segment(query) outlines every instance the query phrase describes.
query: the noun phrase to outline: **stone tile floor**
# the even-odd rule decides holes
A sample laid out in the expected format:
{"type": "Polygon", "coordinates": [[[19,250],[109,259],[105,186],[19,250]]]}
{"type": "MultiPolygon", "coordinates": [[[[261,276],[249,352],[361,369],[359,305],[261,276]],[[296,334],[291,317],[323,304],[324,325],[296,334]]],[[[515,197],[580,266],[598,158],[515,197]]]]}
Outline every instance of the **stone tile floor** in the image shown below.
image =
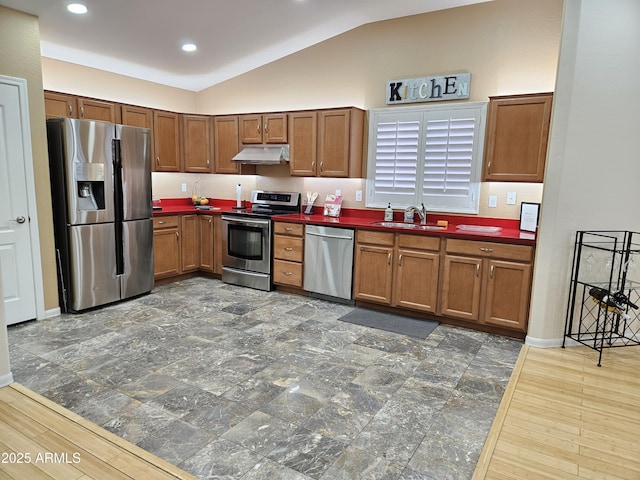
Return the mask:
{"type": "Polygon", "coordinates": [[[278,292],[265,292],[229,285],[213,279],[194,278],[155,288],[152,294],[93,311],[9,327],[11,367],[16,381],[202,479],[424,479],[470,479],[519,352],[522,342],[498,336],[442,325],[423,340],[337,321],[354,307],[278,292]]]}

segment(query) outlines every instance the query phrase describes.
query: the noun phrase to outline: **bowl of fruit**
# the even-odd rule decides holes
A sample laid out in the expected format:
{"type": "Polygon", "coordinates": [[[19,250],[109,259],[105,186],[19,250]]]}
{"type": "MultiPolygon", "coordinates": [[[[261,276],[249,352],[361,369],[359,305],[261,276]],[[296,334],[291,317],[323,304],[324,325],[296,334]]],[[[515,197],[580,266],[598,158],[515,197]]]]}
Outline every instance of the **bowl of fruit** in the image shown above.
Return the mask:
{"type": "Polygon", "coordinates": [[[197,207],[200,206],[205,206],[209,204],[209,200],[208,198],[195,195],[192,196],[192,201],[193,205],[197,207]]]}

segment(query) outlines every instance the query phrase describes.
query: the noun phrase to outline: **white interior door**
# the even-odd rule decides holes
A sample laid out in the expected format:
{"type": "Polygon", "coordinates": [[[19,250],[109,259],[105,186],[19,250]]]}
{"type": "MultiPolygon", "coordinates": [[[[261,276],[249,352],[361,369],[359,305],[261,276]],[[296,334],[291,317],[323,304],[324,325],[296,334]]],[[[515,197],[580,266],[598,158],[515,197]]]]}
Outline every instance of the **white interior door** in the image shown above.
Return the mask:
{"type": "Polygon", "coordinates": [[[29,133],[24,131],[24,117],[28,115],[23,95],[18,84],[4,83],[0,77],[0,255],[7,323],[11,324],[36,318],[37,314],[29,209],[27,166],[32,164],[31,152],[25,148],[26,142],[30,142],[29,133]]]}

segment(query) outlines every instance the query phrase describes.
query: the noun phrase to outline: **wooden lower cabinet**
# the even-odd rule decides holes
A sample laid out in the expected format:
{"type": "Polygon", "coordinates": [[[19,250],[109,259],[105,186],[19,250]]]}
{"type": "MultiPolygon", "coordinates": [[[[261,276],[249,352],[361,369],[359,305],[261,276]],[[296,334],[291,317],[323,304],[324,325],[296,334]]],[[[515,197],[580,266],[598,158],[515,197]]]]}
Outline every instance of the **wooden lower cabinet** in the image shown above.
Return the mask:
{"type": "Polygon", "coordinates": [[[200,261],[199,270],[211,273],[218,274],[222,274],[222,223],[221,216],[217,215],[214,216],[209,215],[205,216],[199,216],[200,224],[200,261]]]}
{"type": "Polygon", "coordinates": [[[522,331],[526,331],[528,316],[532,272],[533,248],[528,246],[500,244],[496,243],[455,239],[447,241],[444,263],[440,314],[445,316],[522,331]]]}
{"type": "Polygon", "coordinates": [[[439,263],[439,252],[429,252],[417,250],[398,249],[398,266],[396,275],[395,298],[394,304],[401,307],[428,312],[436,312],[438,293],[439,263]]]}
{"type": "Polygon", "coordinates": [[[195,215],[181,215],[181,234],[182,238],[181,245],[181,273],[185,273],[195,271],[199,269],[200,265],[200,216],[195,215]]]}
{"type": "MultiPolygon", "coordinates": [[[[390,305],[393,285],[393,267],[392,263],[394,251],[393,247],[362,243],[359,240],[356,245],[355,260],[354,289],[354,299],[390,305]]],[[[361,234],[359,230],[357,237],[361,234]]]]}
{"type": "Polygon", "coordinates": [[[160,279],[175,276],[181,273],[181,251],[180,228],[180,216],[172,216],[154,217],[153,223],[154,263],[154,279],[160,279]]]}
{"type": "Polygon", "coordinates": [[[303,284],[304,239],[304,226],[300,224],[281,222],[274,222],[273,263],[273,283],[281,285],[292,286],[301,288],[303,284]]]}
{"type": "Polygon", "coordinates": [[[215,236],[214,231],[214,216],[199,216],[200,240],[200,270],[213,273],[215,268],[214,255],[215,236]]]}
{"type": "Polygon", "coordinates": [[[221,216],[218,215],[214,217],[213,225],[214,223],[214,273],[221,275],[222,273],[222,245],[223,241],[222,234],[222,221],[221,216]]]}
{"type": "Polygon", "coordinates": [[[490,260],[488,264],[488,278],[486,294],[486,302],[483,319],[485,323],[526,331],[530,298],[532,268],[530,264],[490,260]]]}
{"type": "Polygon", "coordinates": [[[437,307],[439,270],[439,252],[440,238],[432,237],[360,230],[357,234],[355,268],[354,299],[396,306],[418,311],[435,312],[437,307]]]}
{"type": "Polygon", "coordinates": [[[444,260],[441,314],[469,321],[479,322],[479,314],[482,260],[482,259],[449,255],[445,255],[444,260]]]}

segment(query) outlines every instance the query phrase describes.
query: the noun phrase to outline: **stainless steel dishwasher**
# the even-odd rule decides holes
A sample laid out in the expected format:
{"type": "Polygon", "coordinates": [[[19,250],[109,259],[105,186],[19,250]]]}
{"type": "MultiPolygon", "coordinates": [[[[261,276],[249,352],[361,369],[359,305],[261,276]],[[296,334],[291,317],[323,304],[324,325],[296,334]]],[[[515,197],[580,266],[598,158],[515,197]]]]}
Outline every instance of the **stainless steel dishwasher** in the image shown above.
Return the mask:
{"type": "Polygon", "coordinates": [[[311,225],[307,225],[305,237],[304,277],[303,288],[309,292],[348,300],[352,299],[352,282],[354,239],[354,230],[350,229],[311,225]]]}

